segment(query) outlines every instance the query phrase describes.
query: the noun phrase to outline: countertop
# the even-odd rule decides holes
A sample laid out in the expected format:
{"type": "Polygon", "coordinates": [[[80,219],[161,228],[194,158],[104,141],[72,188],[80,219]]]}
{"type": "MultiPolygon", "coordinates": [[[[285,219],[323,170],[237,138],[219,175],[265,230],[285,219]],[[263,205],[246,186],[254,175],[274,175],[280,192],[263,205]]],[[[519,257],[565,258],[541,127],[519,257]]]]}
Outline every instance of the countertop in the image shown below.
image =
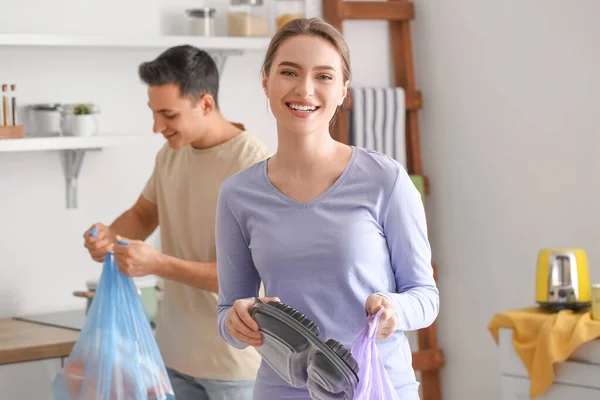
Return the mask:
{"type": "Polygon", "coordinates": [[[61,328],[8,318],[0,319],[0,365],[14,363],[43,359],[65,357],[69,355],[80,334],[79,330],[61,328]]]}

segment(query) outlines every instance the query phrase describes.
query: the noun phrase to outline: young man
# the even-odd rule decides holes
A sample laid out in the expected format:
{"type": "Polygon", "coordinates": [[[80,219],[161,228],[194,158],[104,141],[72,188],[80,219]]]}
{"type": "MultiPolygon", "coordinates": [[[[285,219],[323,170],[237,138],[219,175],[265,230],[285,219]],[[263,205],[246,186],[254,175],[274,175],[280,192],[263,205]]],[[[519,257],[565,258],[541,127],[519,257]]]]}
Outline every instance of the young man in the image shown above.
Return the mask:
{"type": "Polygon", "coordinates": [[[130,276],[158,275],[165,280],[164,292],[157,322],[156,338],[169,373],[177,400],[246,400],[252,398],[253,383],[261,358],[254,349],[238,350],[222,341],[217,329],[217,285],[215,238],[215,215],[217,198],[221,183],[228,177],[268,157],[268,150],[254,135],[227,121],[219,111],[218,104],[219,75],[216,64],[206,52],[190,46],[179,46],[167,50],[154,60],[139,66],[139,76],[148,86],[149,106],[154,116],[154,132],[162,134],[168,141],[158,153],[153,173],[135,204],[108,227],[100,223],[94,225],[100,233],[92,238],[87,230],[84,235],[85,245],[94,260],[101,262],[105,253],[112,250],[122,272],[130,276]],[[160,224],[162,254],[144,241],[160,224]],[[128,246],[116,245],[117,237],[130,241],[128,246]]]}

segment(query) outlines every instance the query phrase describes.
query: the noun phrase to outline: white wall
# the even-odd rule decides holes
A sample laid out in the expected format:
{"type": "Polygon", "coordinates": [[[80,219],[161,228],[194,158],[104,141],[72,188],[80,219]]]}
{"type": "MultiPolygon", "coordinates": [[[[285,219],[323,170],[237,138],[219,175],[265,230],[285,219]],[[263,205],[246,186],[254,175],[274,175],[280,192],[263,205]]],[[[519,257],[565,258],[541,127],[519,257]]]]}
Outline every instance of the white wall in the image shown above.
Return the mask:
{"type": "MultiPolygon", "coordinates": [[[[85,280],[99,276],[100,266],[91,260],[83,247],[82,233],[95,221],[109,223],[135,201],[151,172],[155,155],[162,141],[158,140],[153,143],[112,148],[86,154],[80,173],[79,209],[67,211],[63,170],[58,152],[0,153],[0,289],[0,317],[53,311],[85,306],[84,301],[73,297],[72,291],[85,289],[85,280]]],[[[0,82],[17,83],[20,105],[47,102],[95,102],[101,107],[100,123],[102,134],[136,133],[152,135],[151,113],[147,107],[146,89],[137,76],[137,67],[140,62],[154,58],[159,52],[147,50],[16,48],[0,47],[0,82]]],[[[0,16],[0,33],[112,34],[168,34],[175,31],[166,18],[178,5],[168,1],[110,0],[99,2],[64,0],[48,2],[39,0],[3,0],[0,16]]],[[[242,122],[261,137],[273,151],[276,145],[273,124],[260,86],[259,73],[263,53],[257,52],[230,58],[225,67],[220,95],[222,111],[229,119],[242,122]],[[241,90],[249,94],[240,97],[241,90]]],[[[197,6],[194,1],[188,1],[186,6],[197,6]]],[[[182,10],[186,8],[185,2],[178,2],[182,10]]]]}
{"type": "MultiPolygon", "coordinates": [[[[420,114],[424,167],[431,180],[432,193],[427,202],[431,239],[440,271],[441,314],[438,320],[440,346],[446,351],[447,363],[442,375],[444,400],[498,399],[497,353],[486,325],[496,311],[533,305],[536,253],[540,247],[577,246],[587,250],[592,267],[592,280],[600,282],[600,256],[595,229],[600,221],[599,142],[600,115],[598,108],[600,53],[600,28],[593,22],[600,13],[600,3],[594,0],[581,0],[570,5],[556,0],[487,2],[463,0],[450,1],[417,1],[413,35],[418,85],[424,96],[424,108],[420,114]]],[[[136,198],[150,170],[154,148],[114,149],[87,155],[81,173],[80,210],[65,210],[63,177],[57,154],[0,154],[0,289],[0,316],[65,308],[80,304],[70,292],[83,287],[85,279],[99,272],[81,246],[81,232],[95,220],[109,221],[136,198]]],[[[138,63],[156,54],[141,52],[60,51],[0,49],[0,80],[16,81],[21,89],[22,102],[75,101],[85,97],[102,105],[104,132],[150,132],[150,116],[145,107],[145,92],[134,73],[138,63]],[[15,58],[14,65],[4,61],[15,58]]],[[[146,1],[139,0],[91,2],[56,0],[49,11],[45,2],[33,0],[3,0],[7,13],[0,13],[0,28],[6,31],[74,33],[174,33],[170,12],[186,2],[146,1]],[[96,23],[89,19],[92,14],[100,17],[96,23]]],[[[229,118],[245,122],[275,148],[274,130],[258,82],[261,54],[231,58],[226,67],[221,98],[223,108],[229,118]],[[239,88],[248,88],[254,97],[249,100],[238,95],[239,88]]],[[[385,22],[347,22],[344,30],[352,51],[355,85],[389,85],[388,37],[385,22]]]]}
{"type": "Polygon", "coordinates": [[[598,111],[600,87],[600,26],[596,23],[600,12],[600,3],[594,0],[582,0],[571,3],[556,0],[526,1],[429,0],[417,2],[417,18],[413,26],[418,82],[424,96],[424,108],[420,116],[425,170],[431,179],[432,193],[428,201],[428,214],[435,257],[439,265],[439,282],[441,293],[441,315],[439,319],[439,339],[448,359],[443,374],[443,399],[499,399],[496,347],[486,327],[495,312],[534,305],[536,255],[539,248],[568,246],[585,248],[589,256],[593,282],[600,282],[600,251],[597,228],[600,221],[600,179],[600,115],[598,111]]]}

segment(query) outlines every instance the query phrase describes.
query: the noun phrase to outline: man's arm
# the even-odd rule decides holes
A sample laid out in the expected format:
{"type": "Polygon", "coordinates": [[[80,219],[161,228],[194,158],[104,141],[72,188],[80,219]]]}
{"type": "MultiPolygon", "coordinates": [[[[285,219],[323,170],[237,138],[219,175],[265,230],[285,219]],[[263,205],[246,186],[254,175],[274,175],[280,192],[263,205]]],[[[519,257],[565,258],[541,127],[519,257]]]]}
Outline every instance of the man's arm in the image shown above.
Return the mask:
{"type": "Polygon", "coordinates": [[[110,230],[113,234],[127,239],[131,243],[126,246],[115,245],[115,253],[119,266],[124,273],[131,276],[141,276],[149,274],[153,274],[167,280],[171,280],[212,292],[218,293],[218,285],[216,267],[216,262],[202,262],[182,260],[159,252],[144,241],[152,234],[159,224],[158,209],[156,205],[141,195],[133,207],[126,211],[111,224],[110,230]]]}
{"type": "Polygon", "coordinates": [[[137,240],[146,240],[154,231],[157,227],[159,222],[157,205],[148,200],[141,194],[137,201],[132,207],[117,218],[109,227],[113,234],[126,237],[137,240]]]}
{"type": "Polygon", "coordinates": [[[218,283],[216,266],[216,262],[205,262],[189,261],[183,260],[163,254],[161,254],[162,261],[160,266],[157,270],[156,274],[162,278],[175,281],[211,292],[218,293],[218,283]]]}
{"type": "Polygon", "coordinates": [[[121,272],[129,276],[134,276],[156,275],[166,280],[176,281],[194,287],[213,292],[218,293],[218,282],[215,262],[203,262],[183,260],[178,258],[161,253],[151,245],[141,240],[132,240],[118,236],[118,240],[124,239],[129,244],[122,245],[117,243],[114,247],[115,258],[121,272]]]}

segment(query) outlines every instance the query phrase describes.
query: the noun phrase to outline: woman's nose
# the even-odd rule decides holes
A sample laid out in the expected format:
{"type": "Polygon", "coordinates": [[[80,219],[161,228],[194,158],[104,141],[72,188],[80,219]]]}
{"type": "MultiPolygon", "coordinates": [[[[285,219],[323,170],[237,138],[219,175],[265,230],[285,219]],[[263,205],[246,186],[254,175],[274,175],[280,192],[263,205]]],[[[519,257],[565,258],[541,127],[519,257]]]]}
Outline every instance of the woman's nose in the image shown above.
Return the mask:
{"type": "Polygon", "coordinates": [[[314,86],[312,80],[309,78],[305,79],[303,79],[299,81],[296,87],[296,94],[303,98],[307,98],[313,95],[314,93],[314,86]]]}

